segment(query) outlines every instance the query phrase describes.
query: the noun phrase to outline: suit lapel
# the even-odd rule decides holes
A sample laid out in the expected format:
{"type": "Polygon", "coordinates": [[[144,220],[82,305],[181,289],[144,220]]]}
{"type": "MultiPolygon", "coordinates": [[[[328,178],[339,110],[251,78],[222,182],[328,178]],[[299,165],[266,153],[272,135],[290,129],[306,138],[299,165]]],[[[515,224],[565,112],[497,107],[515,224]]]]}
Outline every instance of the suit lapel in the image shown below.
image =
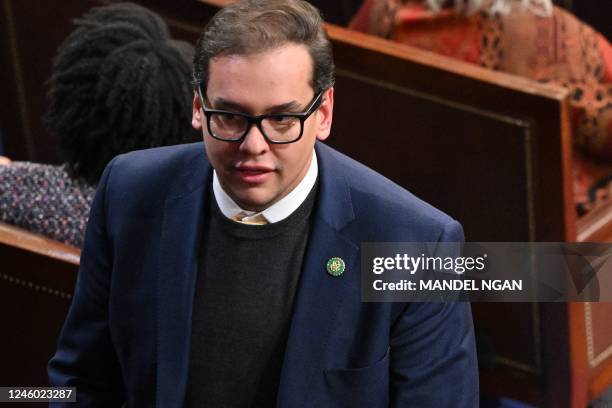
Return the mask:
{"type": "Polygon", "coordinates": [[[200,160],[189,165],[193,169],[175,183],[177,191],[169,196],[165,203],[159,258],[158,283],[158,336],[157,359],[157,407],[181,407],[184,400],[188,377],[192,313],[199,252],[204,221],[207,192],[212,176],[212,170],[206,161],[200,160]]]}
{"type": "Polygon", "coordinates": [[[317,154],[319,165],[320,191],[299,286],[279,385],[278,406],[301,406],[308,400],[308,391],[312,380],[324,370],[324,358],[329,335],[335,324],[341,305],[348,292],[355,290],[355,286],[360,284],[358,261],[358,245],[341,235],[340,230],[354,218],[350,193],[341,169],[337,169],[337,164],[326,146],[317,145],[317,154]],[[333,257],[340,257],[345,261],[346,267],[345,271],[340,277],[334,277],[326,272],[326,262],[333,257]]]}

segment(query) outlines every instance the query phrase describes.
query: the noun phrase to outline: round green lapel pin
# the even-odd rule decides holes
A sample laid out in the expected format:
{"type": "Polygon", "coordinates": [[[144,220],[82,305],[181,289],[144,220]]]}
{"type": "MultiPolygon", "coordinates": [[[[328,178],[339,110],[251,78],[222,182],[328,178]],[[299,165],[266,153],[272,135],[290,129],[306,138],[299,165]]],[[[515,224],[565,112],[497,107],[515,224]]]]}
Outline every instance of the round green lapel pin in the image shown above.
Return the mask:
{"type": "Polygon", "coordinates": [[[337,257],[333,257],[327,261],[326,268],[328,273],[333,276],[337,277],[343,274],[346,268],[345,263],[341,258],[337,257]]]}

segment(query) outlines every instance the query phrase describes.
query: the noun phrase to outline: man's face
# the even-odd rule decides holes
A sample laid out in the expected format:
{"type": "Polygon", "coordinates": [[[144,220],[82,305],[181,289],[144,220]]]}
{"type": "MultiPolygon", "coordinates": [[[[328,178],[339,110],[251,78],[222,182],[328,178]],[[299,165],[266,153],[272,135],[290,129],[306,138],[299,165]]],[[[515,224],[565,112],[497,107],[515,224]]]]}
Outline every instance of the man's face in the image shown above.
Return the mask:
{"type": "MultiPolygon", "coordinates": [[[[323,140],[328,137],[332,121],[333,103],[333,88],[323,93],[321,106],[305,121],[302,137],[296,142],[288,144],[269,144],[254,124],[242,142],[229,142],[218,140],[209,135],[198,94],[194,95],[192,124],[195,129],[204,129],[204,141],[208,157],[218,176],[222,187],[237,204],[246,210],[261,211],[281,199],[297,186],[306,174],[310,164],[316,139],[323,140]]],[[[305,45],[289,44],[272,50],[250,55],[217,56],[209,62],[209,78],[207,86],[201,88],[207,108],[238,112],[254,115],[294,112],[301,113],[307,109],[315,96],[311,83],[312,75],[312,60],[305,45]]]]}

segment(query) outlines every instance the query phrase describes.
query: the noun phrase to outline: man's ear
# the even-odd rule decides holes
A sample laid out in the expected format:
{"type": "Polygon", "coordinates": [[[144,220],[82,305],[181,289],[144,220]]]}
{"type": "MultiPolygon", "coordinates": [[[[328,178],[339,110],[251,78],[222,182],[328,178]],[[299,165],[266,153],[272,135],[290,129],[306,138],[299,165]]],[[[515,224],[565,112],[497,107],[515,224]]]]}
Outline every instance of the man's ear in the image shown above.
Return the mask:
{"type": "Polygon", "coordinates": [[[331,130],[333,113],[334,97],[334,88],[332,87],[327,89],[322,96],[323,99],[319,108],[316,113],[318,120],[317,139],[322,141],[326,139],[330,134],[331,130]]]}
{"type": "Polygon", "coordinates": [[[197,130],[201,130],[203,125],[203,116],[201,108],[201,101],[197,92],[195,90],[193,99],[192,122],[192,127],[197,130]]]}

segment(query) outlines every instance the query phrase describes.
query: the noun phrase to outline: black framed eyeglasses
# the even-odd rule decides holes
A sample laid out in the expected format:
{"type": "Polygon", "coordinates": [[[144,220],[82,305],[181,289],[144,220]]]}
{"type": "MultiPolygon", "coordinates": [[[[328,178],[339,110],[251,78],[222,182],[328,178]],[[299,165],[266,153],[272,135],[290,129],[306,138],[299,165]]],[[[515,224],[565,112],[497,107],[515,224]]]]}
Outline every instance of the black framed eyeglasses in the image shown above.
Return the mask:
{"type": "Polygon", "coordinates": [[[205,106],[202,90],[198,85],[198,92],[203,112],[206,117],[209,134],[214,138],[222,141],[235,142],[241,142],[247,135],[253,124],[255,124],[268,142],[275,144],[286,144],[296,142],[302,137],[305,121],[321,106],[323,90],[316,95],[305,112],[299,113],[278,113],[254,116],[243,113],[222,110],[210,109],[205,106]]]}

